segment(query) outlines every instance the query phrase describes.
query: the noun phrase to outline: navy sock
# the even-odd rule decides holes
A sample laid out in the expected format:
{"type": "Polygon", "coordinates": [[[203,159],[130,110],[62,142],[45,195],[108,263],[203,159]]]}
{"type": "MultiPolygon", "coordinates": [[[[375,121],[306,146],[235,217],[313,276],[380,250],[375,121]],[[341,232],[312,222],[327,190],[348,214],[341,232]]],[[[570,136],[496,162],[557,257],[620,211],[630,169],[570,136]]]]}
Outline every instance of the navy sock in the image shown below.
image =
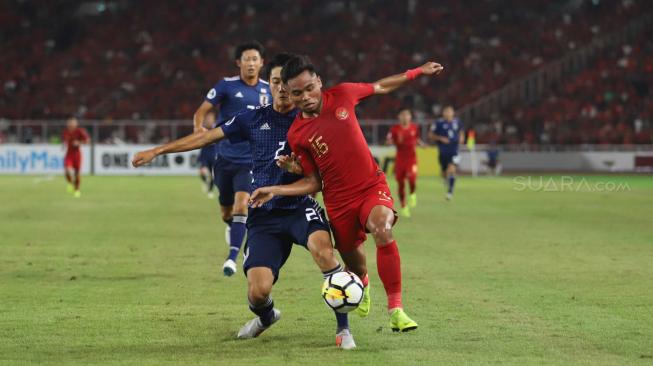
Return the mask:
{"type": "MultiPolygon", "coordinates": [[[[339,313],[335,311],[334,312],[336,317],[337,323],[337,333],[344,329],[349,329],[348,317],[348,313],[339,313]]],[[[342,266],[339,263],[336,267],[330,270],[322,272],[325,279],[332,274],[343,270],[342,266]]]]}
{"type": "Polygon", "coordinates": [[[448,178],[448,193],[452,194],[454,189],[455,181],[455,177],[454,175],[450,175],[448,178]]]}
{"type": "Polygon", "coordinates": [[[274,312],[273,314],[274,302],[269,296],[264,303],[260,305],[253,305],[250,300],[249,306],[250,310],[257,315],[261,319],[261,323],[266,327],[270,325],[272,321],[274,312]]]}
{"type": "Polygon", "coordinates": [[[229,256],[228,258],[235,261],[237,258],[241,246],[246,233],[246,225],[247,215],[234,215],[230,227],[231,227],[230,236],[230,243],[231,243],[229,256]]]}

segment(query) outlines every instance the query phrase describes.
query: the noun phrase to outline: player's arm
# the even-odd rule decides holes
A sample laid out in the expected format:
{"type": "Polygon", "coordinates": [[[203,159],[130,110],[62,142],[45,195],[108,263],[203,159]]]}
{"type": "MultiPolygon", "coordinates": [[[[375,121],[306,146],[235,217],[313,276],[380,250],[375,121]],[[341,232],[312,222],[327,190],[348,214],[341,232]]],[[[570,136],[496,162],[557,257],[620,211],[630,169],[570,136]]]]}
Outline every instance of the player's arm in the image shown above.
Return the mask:
{"type": "Polygon", "coordinates": [[[390,131],[386,136],[386,145],[394,145],[394,143],[392,131],[390,131]]]}
{"type": "Polygon", "coordinates": [[[443,69],[443,66],[435,62],[428,62],[420,67],[409,70],[403,73],[390,76],[379,80],[373,83],[374,89],[374,94],[387,94],[395,90],[405,84],[407,81],[412,80],[421,75],[439,75],[443,69]]]}
{"type": "Polygon", "coordinates": [[[82,137],[81,144],[88,144],[90,141],[90,137],[88,133],[85,129],[82,129],[82,137]]]}
{"type": "Polygon", "coordinates": [[[249,203],[252,208],[260,207],[270,200],[275,196],[300,196],[314,193],[320,191],[322,188],[322,180],[316,169],[310,175],[306,176],[291,184],[262,187],[258,188],[251,194],[249,203]]]}
{"type": "Polygon", "coordinates": [[[193,150],[210,144],[218,141],[226,137],[221,126],[213,129],[192,134],[168,143],[143,151],[137,153],[132,160],[132,164],[134,167],[138,167],[148,163],[149,162],[159,155],[177,152],[181,152],[193,150]]]}
{"type": "Polygon", "coordinates": [[[464,130],[460,130],[459,137],[459,144],[462,145],[464,144],[465,140],[465,132],[464,130]]]}
{"type": "Polygon", "coordinates": [[[284,170],[297,175],[303,175],[303,169],[299,160],[297,156],[293,151],[290,156],[286,155],[280,155],[277,159],[277,166],[284,170]]]}
{"type": "Polygon", "coordinates": [[[202,103],[194,113],[193,118],[194,132],[207,131],[207,130],[203,125],[206,115],[213,108],[212,104],[205,100],[202,103]]]}

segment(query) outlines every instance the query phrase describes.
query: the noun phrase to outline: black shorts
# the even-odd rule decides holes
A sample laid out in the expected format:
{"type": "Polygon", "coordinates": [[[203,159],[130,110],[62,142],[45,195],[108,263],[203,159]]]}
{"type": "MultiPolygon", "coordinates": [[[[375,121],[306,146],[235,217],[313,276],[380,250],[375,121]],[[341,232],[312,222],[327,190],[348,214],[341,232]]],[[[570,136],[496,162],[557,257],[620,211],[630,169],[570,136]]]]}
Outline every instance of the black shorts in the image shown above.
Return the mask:
{"type": "Polygon", "coordinates": [[[251,165],[247,164],[236,164],[219,157],[213,166],[214,182],[219,191],[219,203],[223,206],[230,206],[234,204],[234,197],[236,192],[245,192],[250,193],[252,190],[252,182],[251,165]]]}
{"type": "Polygon", "coordinates": [[[313,198],[308,198],[295,209],[274,209],[269,211],[259,208],[250,210],[247,220],[247,239],[243,257],[243,267],[245,276],[249,268],[258,267],[266,267],[271,269],[275,277],[275,283],[278,278],[280,270],[289,256],[294,243],[307,248],[309,236],[315,231],[322,230],[329,232],[329,227],[324,210],[320,206],[313,198]]]}

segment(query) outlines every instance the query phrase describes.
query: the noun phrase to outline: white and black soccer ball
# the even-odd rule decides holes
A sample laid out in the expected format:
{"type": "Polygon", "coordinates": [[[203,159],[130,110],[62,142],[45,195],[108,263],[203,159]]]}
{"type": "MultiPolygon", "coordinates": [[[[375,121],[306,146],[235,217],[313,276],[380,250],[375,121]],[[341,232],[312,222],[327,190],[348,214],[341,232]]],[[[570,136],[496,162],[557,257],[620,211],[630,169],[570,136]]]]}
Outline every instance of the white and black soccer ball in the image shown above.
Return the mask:
{"type": "Polygon", "coordinates": [[[333,274],[326,278],[322,287],[322,296],[326,304],[337,312],[342,313],[347,313],[357,308],[363,297],[363,284],[359,277],[353,273],[348,271],[341,271],[333,274]]]}

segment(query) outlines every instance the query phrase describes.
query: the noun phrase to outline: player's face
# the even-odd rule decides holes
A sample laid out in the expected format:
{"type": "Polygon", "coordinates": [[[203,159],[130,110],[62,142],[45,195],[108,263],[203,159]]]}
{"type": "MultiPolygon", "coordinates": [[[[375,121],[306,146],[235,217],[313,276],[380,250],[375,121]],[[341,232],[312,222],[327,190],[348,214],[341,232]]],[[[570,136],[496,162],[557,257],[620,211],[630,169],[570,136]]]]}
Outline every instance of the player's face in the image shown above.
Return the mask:
{"type": "Polygon", "coordinates": [[[321,91],[322,83],[320,78],[315,74],[313,74],[308,71],[304,71],[299,75],[289,80],[287,84],[290,94],[290,98],[293,103],[304,112],[311,113],[319,112],[321,105],[321,91]]]}
{"type": "Polygon", "coordinates": [[[69,130],[73,130],[77,128],[78,126],[78,122],[76,118],[72,118],[67,120],[67,127],[69,130]]]}
{"type": "Polygon", "coordinates": [[[398,116],[399,120],[402,125],[405,125],[409,124],[412,118],[412,115],[410,111],[406,109],[401,111],[400,112],[398,116]]]}
{"type": "Polygon", "coordinates": [[[281,74],[282,67],[278,66],[273,68],[270,72],[270,78],[269,82],[272,95],[274,103],[278,103],[278,105],[282,107],[286,107],[292,105],[289,95],[288,88],[282,83],[281,74]]]}
{"type": "Polygon", "coordinates": [[[240,59],[236,61],[237,64],[240,69],[241,75],[247,78],[254,78],[258,77],[260,71],[263,65],[263,60],[261,56],[257,50],[250,49],[252,50],[245,50],[242,54],[240,59]]]}
{"type": "Polygon", "coordinates": [[[452,107],[446,107],[443,111],[443,116],[445,119],[450,121],[453,120],[454,116],[454,111],[452,107]]]}

